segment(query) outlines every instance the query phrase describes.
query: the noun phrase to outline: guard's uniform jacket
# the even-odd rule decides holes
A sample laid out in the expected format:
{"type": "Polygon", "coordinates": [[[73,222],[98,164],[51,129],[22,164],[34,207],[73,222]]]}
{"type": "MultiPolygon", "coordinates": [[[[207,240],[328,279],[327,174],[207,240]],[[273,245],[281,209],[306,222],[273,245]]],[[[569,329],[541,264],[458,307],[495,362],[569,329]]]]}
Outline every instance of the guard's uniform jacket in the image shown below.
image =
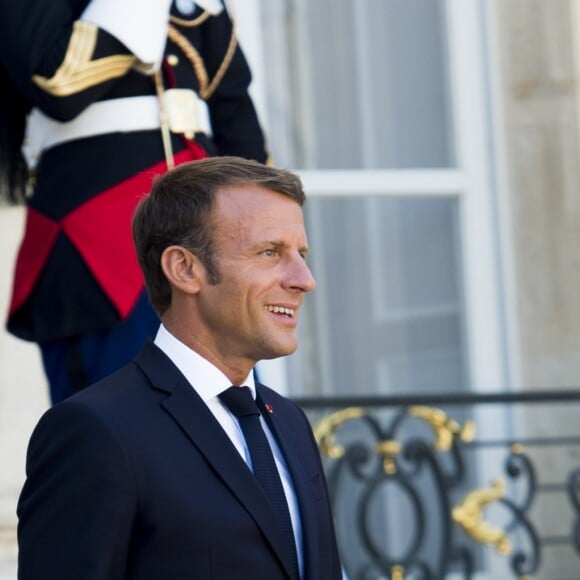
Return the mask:
{"type": "Polygon", "coordinates": [[[238,45],[230,16],[220,0],[155,0],[50,0],[0,0],[0,59],[29,107],[24,153],[36,176],[33,194],[29,200],[25,235],[18,255],[7,328],[21,338],[41,343],[109,328],[129,315],[144,287],[131,240],[130,218],[140,197],[148,191],[154,175],[164,172],[172,156],[175,164],[213,154],[242,156],[265,162],[267,157],[263,136],[248,91],[251,73],[238,45]],[[173,131],[161,131],[161,125],[173,127],[173,131]]]}

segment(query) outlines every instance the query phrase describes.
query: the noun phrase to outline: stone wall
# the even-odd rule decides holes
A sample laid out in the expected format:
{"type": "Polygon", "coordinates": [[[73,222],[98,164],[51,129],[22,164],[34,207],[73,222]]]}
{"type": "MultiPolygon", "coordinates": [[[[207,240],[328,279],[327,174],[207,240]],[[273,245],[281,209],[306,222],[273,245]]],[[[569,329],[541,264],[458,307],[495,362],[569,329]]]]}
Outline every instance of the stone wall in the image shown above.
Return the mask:
{"type": "MultiPolygon", "coordinates": [[[[33,428],[41,414],[48,406],[48,391],[42,370],[38,351],[35,345],[16,339],[7,334],[2,328],[0,332],[0,580],[15,580],[17,548],[16,539],[16,503],[24,478],[24,466],[27,441],[33,428]]],[[[14,257],[22,232],[24,213],[21,208],[0,207],[0,316],[3,321],[8,305],[14,257]]]]}
{"type": "MultiPolygon", "coordinates": [[[[514,358],[518,370],[513,387],[523,390],[580,388],[580,205],[578,132],[580,124],[578,114],[580,71],[575,57],[576,47],[580,42],[580,30],[576,16],[576,0],[495,0],[492,28],[498,34],[493,40],[499,63],[499,110],[502,121],[499,132],[505,154],[506,173],[500,206],[506,210],[506,251],[511,251],[513,290],[511,306],[516,335],[514,358]]],[[[529,411],[518,416],[523,432],[532,437],[552,436],[556,433],[578,434],[578,421],[552,410],[540,409],[534,413],[529,411]]],[[[562,509],[557,509],[542,496],[534,505],[533,516],[541,536],[548,536],[571,529],[571,508],[561,501],[562,509]]],[[[548,580],[578,577],[578,558],[570,548],[545,549],[540,578],[548,580]]],[[[580,463],[565,450],[557,454],[532,450],[543,474],[538,483],[564,482],[570,464],[580,463]]]]}
{"type": "Polygon", "coordinates": [[[515,302],[521,373],[518,381],[523,388],[562,388],[580,385],[580,205],[578,153],[578,70],[574,60],[573,15],[570,0],[496,0],[499,52],[501,63],[501,105],[504,123],[501,129],[506,151],[507,187],[509,210],[509,238],[514,256],[515,302]]]}

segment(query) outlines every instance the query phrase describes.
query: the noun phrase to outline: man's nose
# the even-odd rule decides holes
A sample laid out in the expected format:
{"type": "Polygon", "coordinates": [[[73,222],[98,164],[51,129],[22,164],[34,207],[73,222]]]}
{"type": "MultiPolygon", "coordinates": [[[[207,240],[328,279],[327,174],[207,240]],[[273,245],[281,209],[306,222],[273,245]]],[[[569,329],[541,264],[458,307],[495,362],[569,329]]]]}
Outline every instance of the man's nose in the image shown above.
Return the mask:
{"type": "Polygon", "coordinates": [[[285,286],[290,289],[299,290],[306,293],[313,291],[316,287],[316,282],[303,256],[301,255],[297,255],[288,266],[285,278],[285,286]]]}

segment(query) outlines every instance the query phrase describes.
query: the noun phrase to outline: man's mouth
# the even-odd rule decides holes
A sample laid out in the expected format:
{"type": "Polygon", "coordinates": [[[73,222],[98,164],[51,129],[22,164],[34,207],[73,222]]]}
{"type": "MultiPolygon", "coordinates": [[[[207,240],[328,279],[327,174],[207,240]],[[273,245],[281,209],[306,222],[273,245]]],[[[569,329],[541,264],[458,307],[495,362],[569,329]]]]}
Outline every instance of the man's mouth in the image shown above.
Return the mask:
{"type": "Polygon", "coordinates": [[[295,315],[295,311],[293,308],[289,308],[281,306],[270,305],[266,305],[265,308],[268,311],[273,313],[280,314],[293,318],[295,315]]]}

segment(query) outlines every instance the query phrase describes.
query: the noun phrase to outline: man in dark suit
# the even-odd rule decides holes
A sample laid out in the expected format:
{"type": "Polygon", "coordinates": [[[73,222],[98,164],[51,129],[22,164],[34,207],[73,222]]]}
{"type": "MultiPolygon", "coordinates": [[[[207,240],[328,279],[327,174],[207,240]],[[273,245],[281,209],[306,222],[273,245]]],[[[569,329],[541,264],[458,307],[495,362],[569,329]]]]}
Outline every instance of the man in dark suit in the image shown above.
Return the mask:
{"type": "Polygon", "coordinates": [[[163,322],[153,342],[147,343],[132,364],[47,411],[31,437],[27,460],[27,479],[19,501],[19,578],[72,580],[131,579],[334,580],[342,577],[322,466],[307,418],[295,404],[263,385],[254,383],[252,369],[258,360],[287,356],[295,350],[297,317],[305,294],[316,286],[305,260],[308,249],[302,214],[304,195],[299,178],[292,173],[234,157],[221,157],[187,163],[159,178],[138,208],[133,223],[134,239],[151,300],[163,322]],[[261,437],[266,436],[286,514],[290,516],[285,536],[283,521],[258,474],[258,461],[242,420],[223,403],[223,392],[248,393],[248,389],[257,402],[261,437]]]}

